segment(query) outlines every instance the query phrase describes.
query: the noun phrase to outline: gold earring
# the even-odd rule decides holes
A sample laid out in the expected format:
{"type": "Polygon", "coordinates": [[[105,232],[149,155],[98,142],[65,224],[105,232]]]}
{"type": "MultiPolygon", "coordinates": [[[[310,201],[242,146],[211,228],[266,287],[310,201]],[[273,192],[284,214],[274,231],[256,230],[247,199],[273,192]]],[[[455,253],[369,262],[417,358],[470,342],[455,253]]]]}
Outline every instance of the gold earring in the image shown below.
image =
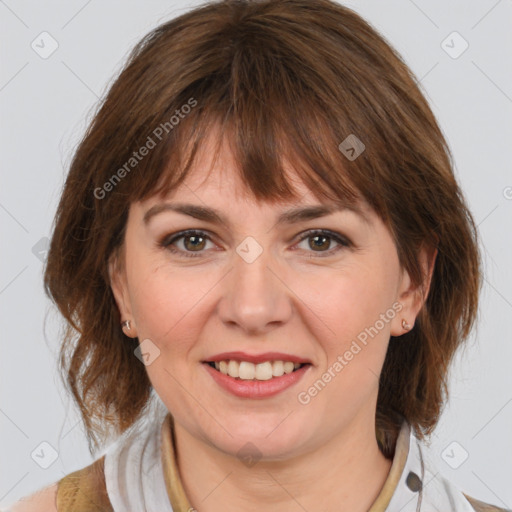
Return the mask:
{"type": "Polygon", "coordinates": [[[406,329],[404,330],[409,331],[411,328],[410,323],[409,325],[405,319],[402,319],[402,325],[403,329],[406,329]]]}

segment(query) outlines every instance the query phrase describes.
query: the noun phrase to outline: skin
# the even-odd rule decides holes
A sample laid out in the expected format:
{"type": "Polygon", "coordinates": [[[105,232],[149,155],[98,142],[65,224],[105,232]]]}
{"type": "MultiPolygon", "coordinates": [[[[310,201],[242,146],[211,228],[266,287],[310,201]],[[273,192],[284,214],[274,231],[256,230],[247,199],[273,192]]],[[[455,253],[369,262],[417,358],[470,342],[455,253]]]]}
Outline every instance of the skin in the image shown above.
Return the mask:
{"type": "MultiPolygon", "coordinates": [[[[276,215],[298,203],[257,203],[246,191],[235,172],[235,164],[226,144],[216,162],[211,162],[211,140],[206,142],[184,184],[167,196],[165,202],[184,202],[218,209],[228,218],[229,224],[213,224],[169,210],[155,215],[146,226],[142,218],[149,208],[165,200],[157,196],[131,205],[121,259],[111,258],[110,269],[112,287],[122,318],[131,320],[130,336],[152,340],[161,353],[146,369],[153,386],[175,419],[179,469],[184,487],[192,506],[201,512],[256,510],[258,504],[270,511],[333,510],[367,511],[378,495],[392,465],[381,453],[376,442],[375,422],[378,382],[390,337],[403,335],[402,318],[412,326],[426,296],[435,256],[422,253],[420,259],[427,277],[425,295],[412,285],[408,274],[401,269],[390,231],[367,205],[361,204],[367,220],[348,209],[294,225],[276,226],[276,215]],[[276,350],[309,359],[313,363],[301,381],[276,396],[260,400],[239,398],[218,387],[201,362],[216,354],[237,349],[253,354],[276,350]],[[305,391],[350,347],[353,339],[399,302],[401,309],[306,406],[297,401],[298,392],[305,391]],[[157,244],[160,239],[187,229],[201,230],[210,237],[197,250],[189,237],[174,241],[173,248],[200,256],[187,258],[157,244]],[[316,250],[313,236],[299,241],[308,229],[328,229],[352,241],[348,248],[330,238],[316,250]],[[235,250],[247,236],[252,236],[264,250],[254,262],[248,264],[235,250]],[[249,468],[236,455],[248,441],[257,447],[262,459],[249,468]],[[211,164],[213,172],[205,179],[211,164]]],[[[296,176],[294,180],[302,206],[320,204],[296,176]]]]}
{"type": "Polygon", "coordinates": [[[54,483],[31,494],[22,498],[11,506],[5,510],[9,512],[38,512],[42,511],[49,512],[58,512],[56,500],[58,487],[58,483],[54,483]]]}

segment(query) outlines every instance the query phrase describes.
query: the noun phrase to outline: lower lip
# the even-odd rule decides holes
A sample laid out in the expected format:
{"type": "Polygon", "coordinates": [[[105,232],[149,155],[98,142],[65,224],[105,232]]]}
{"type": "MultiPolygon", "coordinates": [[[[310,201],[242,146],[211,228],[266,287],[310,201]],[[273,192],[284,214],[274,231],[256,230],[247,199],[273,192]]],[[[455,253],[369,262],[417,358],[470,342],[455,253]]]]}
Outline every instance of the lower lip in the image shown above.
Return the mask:
{"type": "Polygon", "coordinates": [[[307,364],[289,374],[285,374],[282,376],[263,381],[259,380],[244,380],[226,375],[213,368],[208,363],[203,363],[203,365],[216,382],[223,388],[236,396],[244,398],[259,399],[271,397],[287,389],[299,381],[309,369],[311,365],[307,364]]]}

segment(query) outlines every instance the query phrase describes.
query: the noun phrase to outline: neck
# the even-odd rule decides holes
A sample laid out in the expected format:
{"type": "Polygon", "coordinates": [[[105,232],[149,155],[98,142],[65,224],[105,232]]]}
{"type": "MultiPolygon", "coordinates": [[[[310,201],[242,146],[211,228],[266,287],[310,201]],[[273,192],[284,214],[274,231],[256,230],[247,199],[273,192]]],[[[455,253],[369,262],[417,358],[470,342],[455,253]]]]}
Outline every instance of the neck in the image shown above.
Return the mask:
{"type": "Polygon", "coordinates": [[[385,458],[378,448],[375,433],[374,421],[368,421],[368,416],[347,426],[335,437],[318,448],[286,460],[261,460],[249,467],[245,465],[235,456],[220,451],[192,435],[176,422],[175,429],[178,465],[183,486],[191,505],[197,510],[203,512],[238,512],[253,511],[256,505],[264,506],[268,512],[290,512],[300,510],[349,510],[353,512],[368,511],[380,492],[388,475],[392,461],[385,458]]]}

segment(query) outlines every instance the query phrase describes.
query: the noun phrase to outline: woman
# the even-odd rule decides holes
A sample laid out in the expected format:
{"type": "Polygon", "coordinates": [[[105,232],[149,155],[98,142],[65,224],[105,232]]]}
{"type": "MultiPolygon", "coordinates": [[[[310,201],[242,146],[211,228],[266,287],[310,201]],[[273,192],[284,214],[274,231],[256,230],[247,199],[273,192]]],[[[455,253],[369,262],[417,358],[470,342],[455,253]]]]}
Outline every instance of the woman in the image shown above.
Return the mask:
{"type": "Polygon", "coordinates": [[[474,324],[481,276],[475,227],[452,171],[449,151],[433,115],[406,65],[378,34],[354,12],[328,0],[226,1],[206,4],[155,29],[140,42],[107,95],[75,155],[59,206],[45,273],[45,288],[69,324],[60,362],[83,419],[92,451],[106,445],[109,428],[119,438],[93,463],[16,505],[13,510],[217,511],[248,510],[453,511],[502,510],[465,494],[440,474],[426,456],[420,442],[435,429],[446,395],[446,377],[450,362],[474,324]]]}

